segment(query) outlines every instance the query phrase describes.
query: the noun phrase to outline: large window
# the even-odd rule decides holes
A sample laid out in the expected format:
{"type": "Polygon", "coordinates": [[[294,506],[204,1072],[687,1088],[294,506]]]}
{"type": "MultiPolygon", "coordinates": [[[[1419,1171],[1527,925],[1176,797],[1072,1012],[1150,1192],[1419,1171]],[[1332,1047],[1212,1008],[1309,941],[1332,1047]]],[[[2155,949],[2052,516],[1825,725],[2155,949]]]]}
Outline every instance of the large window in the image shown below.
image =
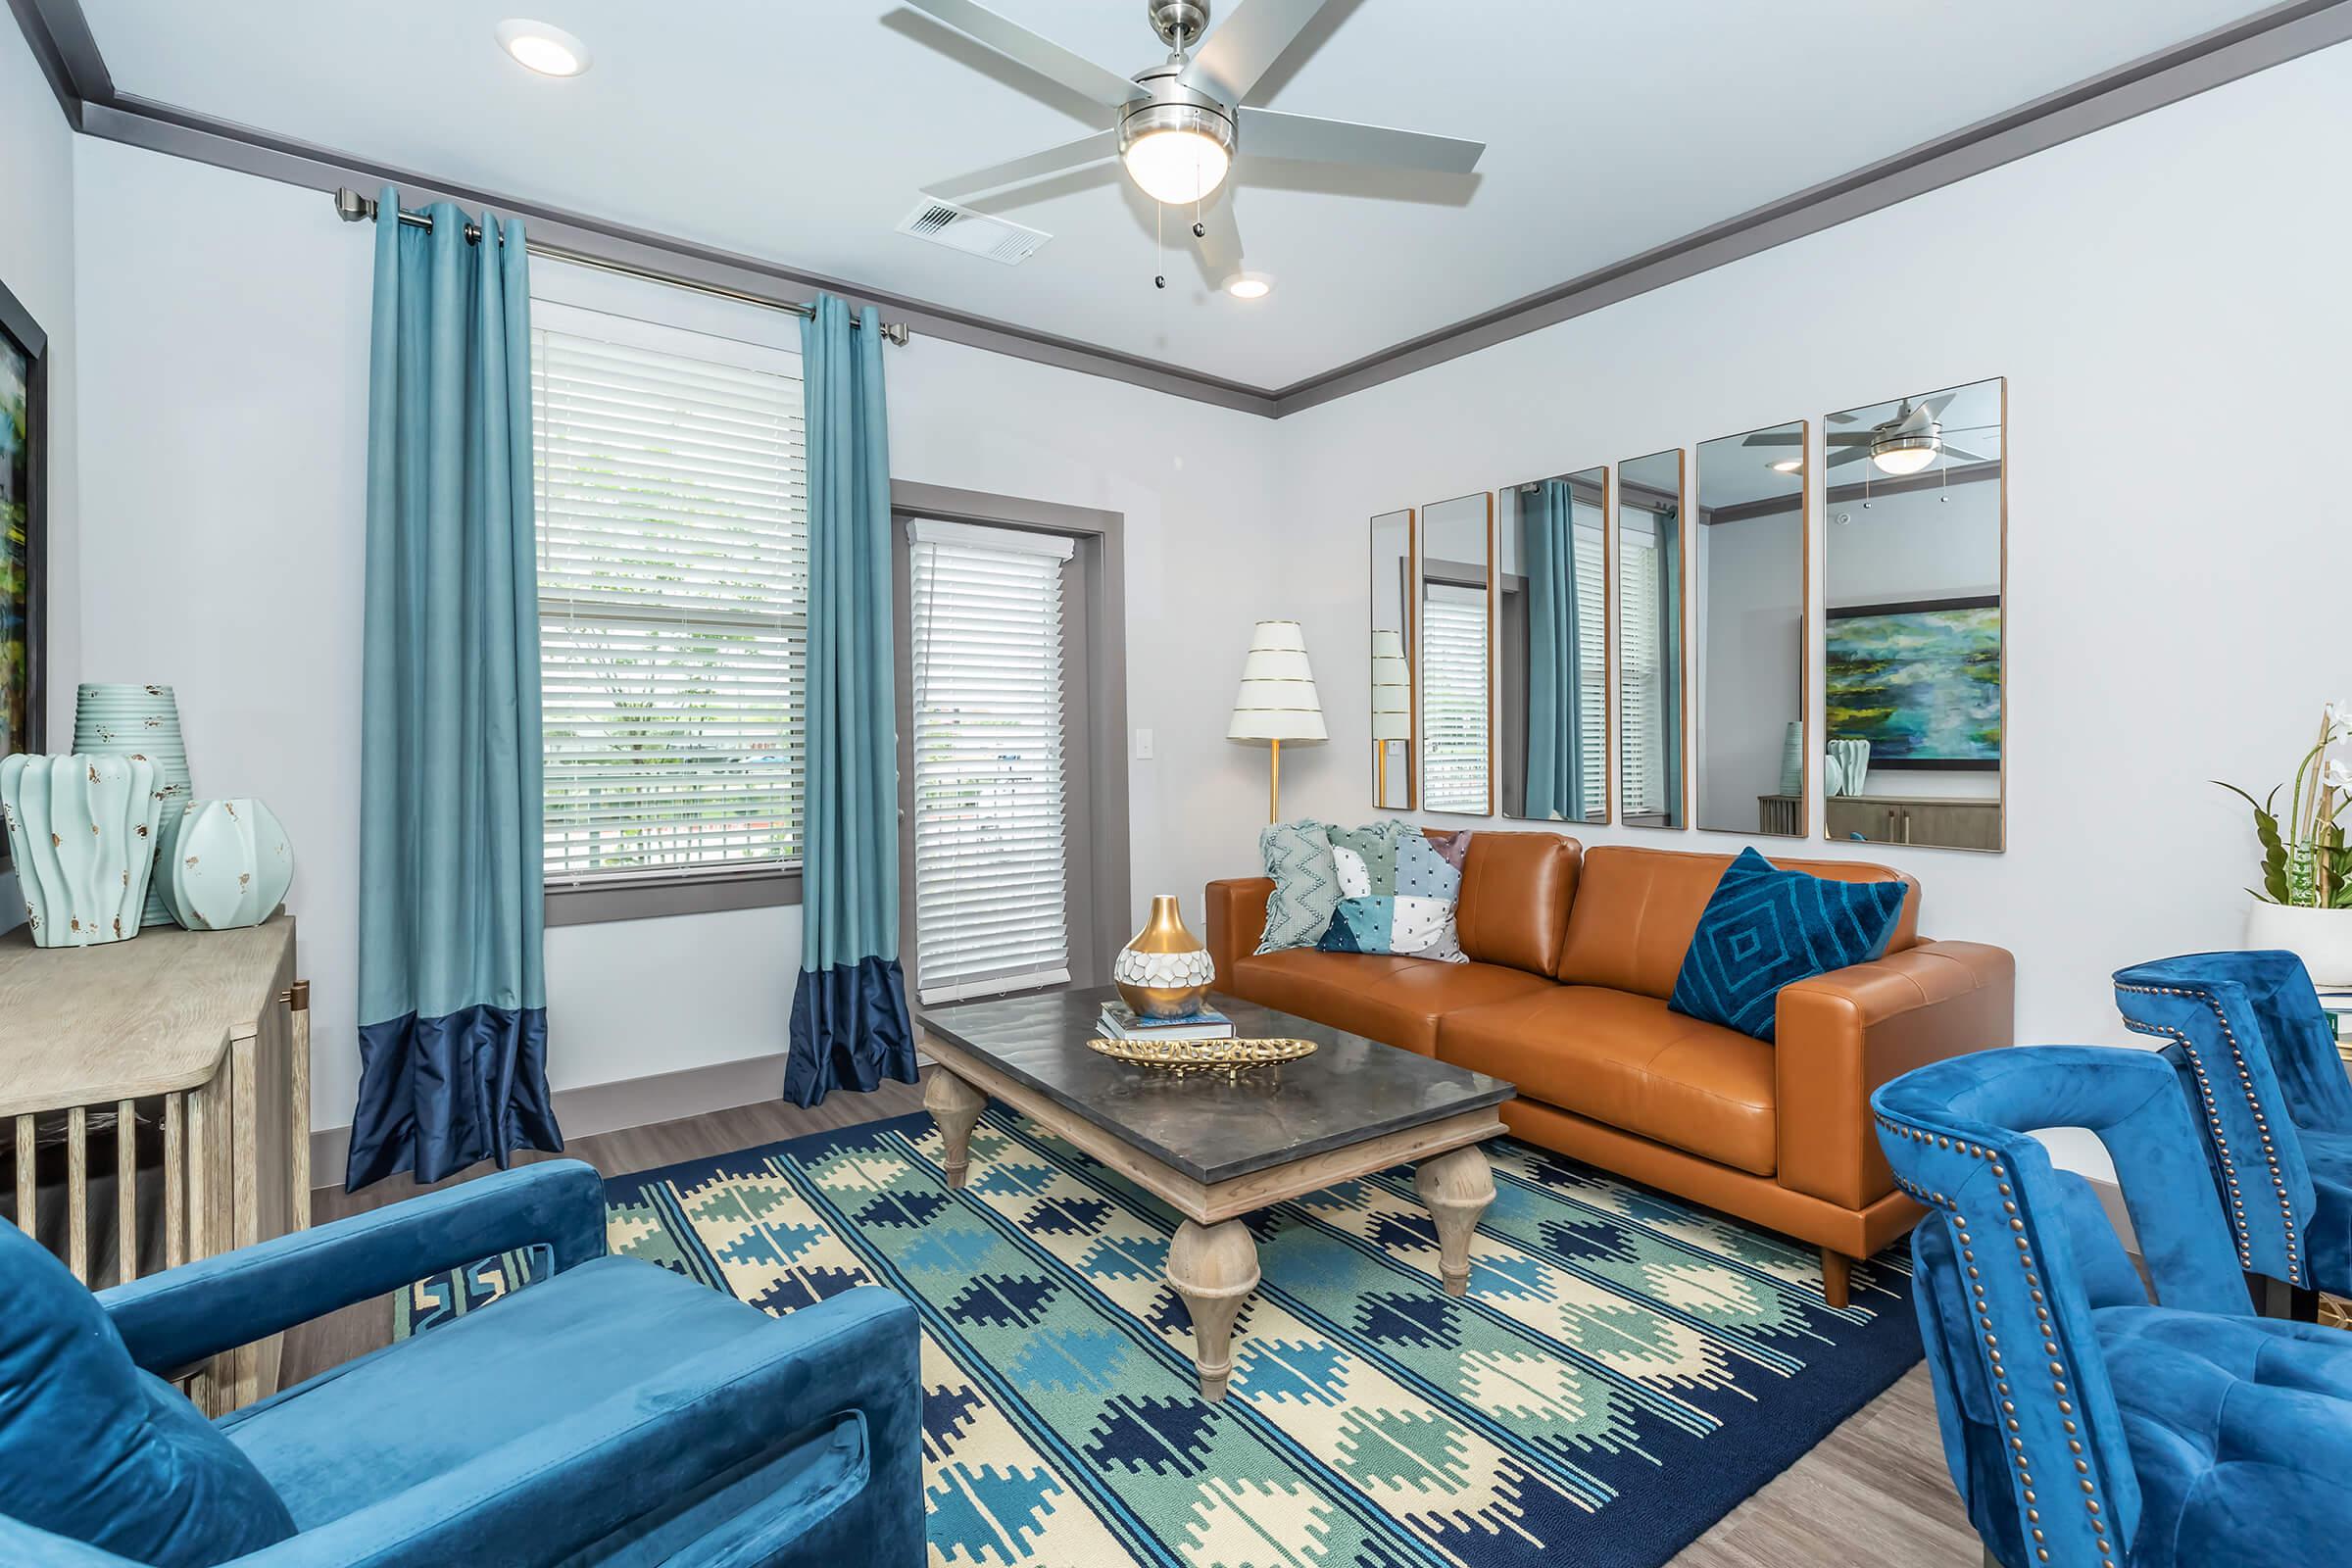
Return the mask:
{"type": "Polygon", "coordinates": [[[546,880],[551,889],[734,877],[796,866],[800,858],[807,553],[803,388],[798,355],[778,348],[541,301],[535,303],[532,352],[544,730],[546,880]]]}
{"type": "Polygon", "coordinates": [[[1578,606],[1579,749],[1582,796],[1589,810],[1606,801],[1607,696],[1606,685],[1606,634],[1607,597],[1605,570],[1604,515],[1599,508],[1578,501],[1572,504],[1575,584],[1578,606]]]}
{"type": "Polygon", "coordinates": [[[1422,608],[1424,775],[1424,808],[1430,810],[1484,814],[1489,808],[1490,745],[1488,613],[1486,589],[1432,582],[1426,586],[1422,608]]]}
{"type": "Polygon", "coordinates": [[[1653,515],[1642,513],[1642,523],[1629,508],[1621,513],[1619,573],[1621,626],[1620,656],[1622,802],[1625,817],[1658,816],[1671,810],[1659,737],[1662,733],[1664,694],[1660,632],[1661,592],[1657,522],[1653,515]]]}

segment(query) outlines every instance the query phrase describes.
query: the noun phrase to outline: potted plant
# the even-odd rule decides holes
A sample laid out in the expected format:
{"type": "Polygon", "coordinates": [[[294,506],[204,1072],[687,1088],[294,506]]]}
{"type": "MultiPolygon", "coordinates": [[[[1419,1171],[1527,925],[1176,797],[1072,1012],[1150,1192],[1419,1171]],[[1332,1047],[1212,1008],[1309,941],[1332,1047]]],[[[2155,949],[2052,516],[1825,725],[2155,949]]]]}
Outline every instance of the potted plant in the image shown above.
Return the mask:
{"type": "Polygon", "coordinates": [[[2222,783],[2253,806],[2256,830],[2263,850],[2261,888],[2253,889],[2244,944],[2250,949],[2282,949],[2299,955],[2316,985],[2352,988],[2352,855],[2340,817],[2352,800],[2352,767],[2333,752],[2352,736],[2352,702],[2327,704],[2319,740],[2303,759],[2294,775],[2289,813],[2282,824],[2275,809],[2278,787],[2262,802],[2232,784],[2222,783]]]}

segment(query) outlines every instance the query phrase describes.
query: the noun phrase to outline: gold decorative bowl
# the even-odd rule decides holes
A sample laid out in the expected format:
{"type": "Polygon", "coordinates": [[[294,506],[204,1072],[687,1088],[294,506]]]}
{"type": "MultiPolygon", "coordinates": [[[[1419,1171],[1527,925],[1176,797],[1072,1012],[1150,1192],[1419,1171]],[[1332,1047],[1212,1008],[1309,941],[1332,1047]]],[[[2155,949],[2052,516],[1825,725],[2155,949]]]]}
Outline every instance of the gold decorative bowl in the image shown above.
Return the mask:
{"type": "Polygon", "coordinates": [[[1117,1059],[1155,1067],[1186,1069],[1236,1069],[1298,1059],[1313,1053],[1318,1047],[1313,1040],[1290,1038],[1257,1039],[1152,1040],[1094,1038],[1087,1043],[1093,1051],[1117,1059]]]}

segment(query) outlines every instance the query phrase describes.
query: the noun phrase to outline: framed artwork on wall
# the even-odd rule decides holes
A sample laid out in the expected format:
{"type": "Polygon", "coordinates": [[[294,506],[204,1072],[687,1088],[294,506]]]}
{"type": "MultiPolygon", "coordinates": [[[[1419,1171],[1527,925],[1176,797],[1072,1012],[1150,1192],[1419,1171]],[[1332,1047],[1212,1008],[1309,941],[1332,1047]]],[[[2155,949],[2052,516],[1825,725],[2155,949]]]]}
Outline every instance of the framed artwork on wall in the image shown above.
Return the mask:
{"type": "MultiPolygon", "coordinates": [[[[43,331],[4,283],[0,283],[0,756],[44,749],[43,684],[47,380],[47,339],[43,331]]],[[[7,843],[0,837],[0,870],[9,864],[7,843]]]]}
{"type": "Polygon", "coordinates": [[[2002,620],[1998,596],[1975,596],[1830,609],[1826,626],[1826,719],[1829,736],[1868,741],[1870,767],[1996,770],[2000,767],[2002,620]]]}

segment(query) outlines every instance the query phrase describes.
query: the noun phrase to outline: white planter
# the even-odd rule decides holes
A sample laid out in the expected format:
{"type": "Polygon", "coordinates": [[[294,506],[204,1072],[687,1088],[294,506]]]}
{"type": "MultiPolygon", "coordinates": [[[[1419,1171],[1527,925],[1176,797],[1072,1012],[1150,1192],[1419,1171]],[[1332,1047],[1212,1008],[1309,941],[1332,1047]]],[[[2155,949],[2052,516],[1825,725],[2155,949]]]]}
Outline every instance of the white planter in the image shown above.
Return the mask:
{"type": "Polygon", "coordinates": [[[2278,905],[2258,901],[2250,906],[2243,944],[2248,950],[2286,950],[2301,957],[2315,985],[2328,988],[2352,988],[2352,909],[2331,909],[2278,905]]]}

